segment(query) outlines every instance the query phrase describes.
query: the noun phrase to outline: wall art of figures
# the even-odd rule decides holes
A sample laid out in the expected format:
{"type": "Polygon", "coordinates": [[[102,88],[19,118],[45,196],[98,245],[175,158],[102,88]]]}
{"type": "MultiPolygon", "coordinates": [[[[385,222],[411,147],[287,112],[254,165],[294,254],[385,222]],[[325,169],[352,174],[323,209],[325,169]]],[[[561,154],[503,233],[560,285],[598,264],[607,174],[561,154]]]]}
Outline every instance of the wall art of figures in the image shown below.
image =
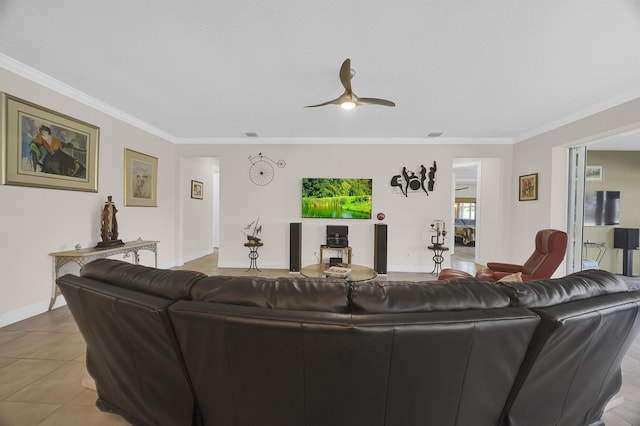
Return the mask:
{"type": "Polygon", "coordinates": [[[63,114],[12,96],[5,93],[0,93],[0,115],[7,128],[0,132],[0,163],[4,165],[4,174],[0,178],[3,184],[93,192],[98,191],[98,150],[99,128],[95,126],[63,114]]]}
{"type": "Polygon", "coordinates": [[[419,172],[417,173],[408,169],[404,166],[401,173],[392,177],[390,184],[392,188],[399,189],[406,198],[410,192],[423,192],[427,195],[435,189],[437,165],[435,160],[428,171],[424,165],[420,165],[419,172]]]}

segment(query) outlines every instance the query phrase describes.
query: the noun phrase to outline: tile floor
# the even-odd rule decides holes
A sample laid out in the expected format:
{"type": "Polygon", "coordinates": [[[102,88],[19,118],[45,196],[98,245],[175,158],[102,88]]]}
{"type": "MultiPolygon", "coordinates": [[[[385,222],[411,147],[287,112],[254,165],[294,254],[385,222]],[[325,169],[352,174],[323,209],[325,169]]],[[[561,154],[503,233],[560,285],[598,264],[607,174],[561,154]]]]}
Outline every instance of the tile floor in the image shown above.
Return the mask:
{"type": "MultiPolygon", "coordinates": [[[[96,392],[82,386],[82,381],[86,374],[84,363],[85,344],[66,306],[5,327],[0,329],[0,426],[66,426],[129,425],[117,415],[102,413],[95,406],[96,392]]],[[[604,417],[607,426],[640,426],[640,340],[636,340],[623,361],[623,403],[609,410],[604,417]]],[[[179,269],[199,270],[208,274],[224,273],[230,275],[247,275],[244,269],[217,269],[215,254],[188,263],[179,269]]],[[[433,275],[420,273],[389,273],[383,280],[416,280],[433,279],[433,275]]],[[[252,270],[251,274],[274,277],[290,275],[286,270],[264,270],[259,273],[252,270]]],[[[473,263],[454,261],[453,267],[470,271],[475,268],[473,263]]]]}

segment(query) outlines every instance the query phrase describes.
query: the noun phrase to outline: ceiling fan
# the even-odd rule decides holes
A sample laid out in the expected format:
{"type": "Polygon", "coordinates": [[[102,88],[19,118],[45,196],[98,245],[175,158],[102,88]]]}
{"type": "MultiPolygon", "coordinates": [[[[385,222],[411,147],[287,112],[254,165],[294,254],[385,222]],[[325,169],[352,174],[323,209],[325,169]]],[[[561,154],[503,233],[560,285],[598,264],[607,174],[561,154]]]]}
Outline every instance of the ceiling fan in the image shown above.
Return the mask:
{"type": "Polygon", "coordinates": [[[456,188],[455,191],[465,190],[469,188],[469,186],[464,187],[456,188]]]}
{"type": "Polygon", "coordinates": [[[351,67],[351,63],[348,57],[343,63],[340,69],[339,77],[341,82],[345,89],[345,92],[337,98],[320,104],[305,106],[305,108],[316,107],[332,104],[340,105],[344,109],[352,109],[358,105],[363,104],[374,104],[393,107],[396,106],[394,102],[388,100],[376,98],[369,98],[357,97],[353,92],[351,86],[351,80],[355,74],[355,72],[351,67]]]}

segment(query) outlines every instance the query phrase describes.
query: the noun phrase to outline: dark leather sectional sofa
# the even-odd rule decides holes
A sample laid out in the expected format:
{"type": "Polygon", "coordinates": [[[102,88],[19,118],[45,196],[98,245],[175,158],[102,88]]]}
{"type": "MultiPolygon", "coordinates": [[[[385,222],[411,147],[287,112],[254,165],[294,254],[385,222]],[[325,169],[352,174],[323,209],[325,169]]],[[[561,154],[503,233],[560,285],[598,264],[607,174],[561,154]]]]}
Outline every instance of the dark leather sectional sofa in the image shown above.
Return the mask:
{"type": "Polygon", "coordinates": [[[606,403],[621,386],[620,361],[640,328],[640,291],[632,292],[615,275],[602,271],[584,271],[563,278],[522,283],[486,283],[471,277],[448,281],[414,282],[370,281],[352,285],[338,279],[310,279],[295,277],[272,279],[204,275],[196,272],[162,270],[102,258],[82,267],[81,276],[65,275],[57,282],[87,344],[87,369],[96,382],[99,409],[116,412],[135,425],[292,426],[532,425],[599,425],[606,403]]]}

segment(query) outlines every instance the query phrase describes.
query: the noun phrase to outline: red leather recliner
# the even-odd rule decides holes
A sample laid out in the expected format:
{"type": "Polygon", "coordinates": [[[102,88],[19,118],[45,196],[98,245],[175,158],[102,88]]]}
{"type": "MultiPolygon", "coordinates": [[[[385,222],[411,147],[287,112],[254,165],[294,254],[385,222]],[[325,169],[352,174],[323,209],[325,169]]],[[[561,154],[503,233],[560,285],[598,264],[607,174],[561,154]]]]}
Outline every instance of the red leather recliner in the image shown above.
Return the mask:
{"type": "Polygon", "coordinates": [[[567,234],[562,231],[551,229],[545,229],[540,231],[536,234],[535,247],[535,251],[523,265],[494,262],[488,262],[487,267],[477,271],[476,278],[488,281],[497,281],[506,276],[516,273],[521,272],[523,281],[550,278],[565,257],[567,242],[567,234]]]}

